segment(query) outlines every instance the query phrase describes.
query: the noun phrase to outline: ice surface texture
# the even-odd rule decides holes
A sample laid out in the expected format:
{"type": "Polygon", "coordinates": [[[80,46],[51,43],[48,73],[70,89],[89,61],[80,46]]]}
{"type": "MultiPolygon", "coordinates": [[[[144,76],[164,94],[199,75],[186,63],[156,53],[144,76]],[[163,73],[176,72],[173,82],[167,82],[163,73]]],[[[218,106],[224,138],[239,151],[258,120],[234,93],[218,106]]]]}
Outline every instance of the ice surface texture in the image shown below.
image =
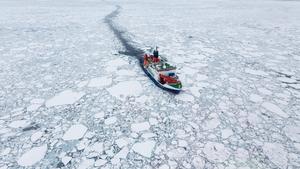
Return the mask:
{"type": "Polygon", "coordinates": [[[296,1],[262,0],[247,1],[225,0],[185,0],[150,0],[97,1],[91,0],[32,1],[2,0],[0,5],[0,168],[122,168],[126,169],[145,168],[179,168],[198,169],[231,168],[258,169],[284,168],[295,169],[300,167],[300,116],[300,87],[300,49],[300,3],[296,1]],[[138,60],[127,53],[123,43],[110,28],[104,19],[116,9],[116,5],[121,6],[113,21],[125,32],[121,35],[139,48],[158,45],[161,53],[178,67],[180,78],[184,85],[184,92],[175,96],[158,88],[141,71],[138,60]]]}

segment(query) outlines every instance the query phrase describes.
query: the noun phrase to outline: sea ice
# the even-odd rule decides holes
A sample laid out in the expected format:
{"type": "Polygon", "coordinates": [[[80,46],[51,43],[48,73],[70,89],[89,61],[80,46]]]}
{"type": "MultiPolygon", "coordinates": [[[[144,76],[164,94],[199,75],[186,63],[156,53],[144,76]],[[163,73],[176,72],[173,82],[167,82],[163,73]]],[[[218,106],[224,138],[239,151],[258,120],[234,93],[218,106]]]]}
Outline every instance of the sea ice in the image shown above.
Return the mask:
{"type": "Polygon", "coordinates": [[[189,89],[192,95],[194,95],[196,97],[200,97],[200,92],[198,91],[202,88],[198,87],[190,87],[189,89]]]}
{"type": "Polygon", "coordinates": [[[3,156],[4,156],[10,153],[11,149],[11,148],[8,147],[6,148],[5,149],[1,151],[0,155],[3,156]]]}
{"type": "Polygon", "coordinates": [[[108,117],[110,118],[105,119],[105,123],[106,125],[110,125],[116,123],[117,121],[117,119],[114,115],[113,117],[108,117]]]}
{"type": "Polygon", "coordinates": [[[119,146],[117,147],[121,148],[129,144],[129,140],[126,138],[120,138],[115,141],[115,143],[119,146]]]}
{"type": "Polygon", "coordinates": [[[122,59],[120,58],[117,59],[109,61],[106,63],[106,68],[104,69],[108,72],[114,72],[120,67],[124,65],[128,65],[128,63],[122,59]]]}
{"type": "Polygon", "coordinates": [[[157,119],[155,118],[149,118],[149,124],[152,125],[157,125],[159,123],[157,119]]]}
{"type": "Polygon", "coordinates": [[[24,120],[17,120],[12,122],[8,125],[8,126],[12,128],[22,128],[28,126],[30,123],[28,121],[24,120]]]}
{"type": "Polygon", "coordinates": [[[181,69],[182,74],[189,75],[194,75],[198,73],[198,70],[196,69],[191,68],[187,66],[181,69]]]}
{"type": "Polygon", "coordinates": [[[206,120],[203,127],[205,130],[209,130],[217,128],[220,124],[220,120],[216,117],[213,118],[209,120],[206,120]]]}
{"type": "Polygon", "coordinates": [[[225,129],[221,131],[222,135],[222,138],[225,139],[229,137],[234,134],[232,130],[230,129],[225,129]]]}
{"type": "Polygon", "coordinates": [[[166,164],[164,164],[158,167],[160,168],[157,169],[170,169],[170,167],[166,164]]]}
{"type": "Polygon", "coordinates": [[[135,143],[132,148],[134,152],[135,152],[145,157],[146,157],[150,158],[152,154],[153,149],[155,146],[155,141],[151,140],[150,140],[143,142],[135,143]]]}
{"type": "Polygon", "coordinates": [[[193,166],[197,169],[201,169],[204,168],[205,164],[205,160],[200,156],[197,156],[193,158],[192,162],[193,166]]]}
{"type": "Polygon", "coordinates": [[[193,102],[194,101],[194,97],[192,95],[188,94],[179,94],[181,95],[176,95],[176,98],[179,100],[186,102],[193,102]]]}
{"type": "Polygon", "coordinates": [[[258,91],[263,94],[266,95],[270,95],[273,93],[271,91],[265,88],[258,88],[258,91]]]}
{"type": "Polygon", "coordinates": [[[213,162],[224,162],[230,155],[230,153],[224,145],[220,143],[214,142],[208,142],[205,146],[203,152],[204,152],[206,157],[213,162]]]}
{"type": "Polygon", "coordinates": [[[263,107],[269,111],[270,111],[277,114],[278,115],[284,118],[286,118],[289,116],[284,112],[276,105],[272,103],[268,102],[264,102],[262,105],[263,107]]]}
{"type": "Polygon", "coordinates": [[[129,152],[129,149],[126,147],[125,147],[121,149],[114,157],[111,161],[114,165],[115,164],[119,163],[120,159],[126,159],[127,156],[129,152]]]}
{"type": "Polygon", "coordinates": [[[136,75],[136,72],[135,72],[131,70],[127,70],[124,69],[120,70],[116,73],[120,76],[132,76],[136,75]]]}
{"type": "Polygon", "coordinates": [[[36,131],[33,135],[32,133],[31,140],[33,142],[34,142],[41,138],[44,133],[40,131],[37,132],[36,131]]]}
{"type": "Polygon", "coordinates": [[[105,165],[107,162],[108,161],[103,159],[100,159],[96,160],[96,161],[94,165],[97,167],[99,167],[105,165]]]}
{"type": "Polygon", "coordinates": [[[27,107],[27,111],[36,111],[40,106],[41,108],[41,104],[31,104],[31,105],[27,107]]]}
{"type": "Polygon", "coordinates": [[[99,77],[91,79],[88,85],[88,87],[92,87],[99,88],[103,87],[108,86],[112,83],[112,79],[109,77],[99,77]]]}
{"type": "Polygon", "coordinates": [[[19,161],[17,161],[20,166],[31,166],[43,159],[47,151],[47,145],[43,145],[39,147],[35,147],[23,154],[18,160],[19,161]]]}
{"type": "Polygon", "coordinates": [[[66,131],[66,132],[63,137],[63,140],[75,140],[79,139],[83,137],[87,130],[87,127],[81,124],[77,124],[72,126],[66,131]]]}
{"type": "Polygon", "coordinates": [[[289,125],[291,126],[286,126],[284,129],[285,132],[288,137],[292,140],[296,142],[300,142],[300,131],[299,133],[300,129],[300,126],[294,125],[289,125]]]}
{"type": "Polygon", "coordinates": [[[96,114],[95,113],[94,118],[100,119],[104,118],[104,112],[100,112],[96,114]]]}
{"type": "Polygon", "coordinates": [[[77,169],[87,169],[93,165],[94,164],[94,160],[92,159],[88,159],[84,158],[80,164],[77,169]]]}
{"type": "Polygon", "coordinates": [[[76,102],[78,100],[83,96],[86,94],[83,92],[75,92],[71,90],[66,90],[56,95],[50,99],[46,101],[45,106],[46,104],[46,107],[58,106],[61,105],[72,104],[76,102]]]}
{"type": "Polygon", "coordinates": [[[78,89],[79,88],[82,88],[86,86],[89,82],[90,81],[84,80],[86,81],[82,81],[77,84],[78,89]]]}
{"type": "Polygon", "coordinates": [[[271,161],[279,167],[282,168],[286,168],[287,166],[288,161],[287,156],[287,151],[286,153],[285,149],[282,144],[276,143],[264,143],[263,147],[263,151],[264,151],[271,161]]]}
{"type": "Polygon", "coordinates": [[[266,72],[258,70],[250,69],[251,68],[246,68],[245,71],[246,73],[254,75],[263,76],[267,76],[268,74],[266,72]]]}
{"type": "Polygon", "coordinates": [[[98,153],[102,153],[104,149],[103,143],[101,142],[97,142],[95,143],[90,147],[89,148],[90,151],[93,151],[98,153]]]}
{"type": "Polygon", "coordinates": [[[69,156],[65,156],[61,158],[62,163],[66,166],[71,160],[73,158],[69,156]]]}
{"type": "Polygon", "coordinates": [[[140,122],[142,123],[137,123],[131,124],[131,130],[134,132],[139,132],[147,130],[149,130],[150,126],[149,122],[140,122]]]}
{"type": "Polygon", "coordinates": [[[119,99],[126,99],[123,97],[132,96],[137,96],[141,94],[143,90],[141,84],[139,82],[135,81],[123,81],[125,82],[121,82],[107,89],[110,94],[115,97],[119,99]]]}
{"type": "Polygon", "coordinates": [[[250,96],[250,100],[253,102],[262,102],[263,100],[261,96],[255,94],[251,94],[250,96]]]}
{"type": "Polygon", "coordinates": [[[296,83],[298,82],[294,79],[285,77],[278,77],[280,78],[276,78],[280,81],[286,83],[296,83]]]}

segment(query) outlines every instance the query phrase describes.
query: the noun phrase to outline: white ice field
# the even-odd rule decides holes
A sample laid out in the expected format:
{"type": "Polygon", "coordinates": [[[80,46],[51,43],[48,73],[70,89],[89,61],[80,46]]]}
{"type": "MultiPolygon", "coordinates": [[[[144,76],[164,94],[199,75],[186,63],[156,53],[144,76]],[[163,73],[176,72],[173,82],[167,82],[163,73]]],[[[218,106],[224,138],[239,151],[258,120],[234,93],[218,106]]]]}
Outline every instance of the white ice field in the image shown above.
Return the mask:
{"type": "Polygon", "coordinates": [[[294,0],[125,0],[104,1],[100,0],[0,0],[0,169],[35,168],[59,168],[184,169],[300,169],[300,1],[294,0]],[[148,46],[158,45],[162,54],[178,67],[179,76],[183,84],[183,91],[177,95],[161,90],[142,71],[135,57],[118,53],[124,50],[124,46],[104,21],[106,16],[115,10],[120,5],[119,13],[113,21],[123,31],[127,39],[138,48],[142,49],[148,46]]]}

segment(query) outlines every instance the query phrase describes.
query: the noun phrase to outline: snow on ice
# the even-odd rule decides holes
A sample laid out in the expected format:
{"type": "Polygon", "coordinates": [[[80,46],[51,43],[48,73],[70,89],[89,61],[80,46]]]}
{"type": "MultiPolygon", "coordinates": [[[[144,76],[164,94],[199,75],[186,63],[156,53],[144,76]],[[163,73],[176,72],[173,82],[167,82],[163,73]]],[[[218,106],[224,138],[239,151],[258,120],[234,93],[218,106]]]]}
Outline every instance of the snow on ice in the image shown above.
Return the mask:
{"type": "Polygon", "coordinates": [[[280,108],[276,105],[272,103],[268,102],[264,102],[262,105],[264,108],[272,112],[277,114],[278,115],[282,117],[287,118],[288,116],[286,113],[281,110],[281,108],[280,108]]]}
{"type": "Polygon", "coordinates": [[[140,83],[136,81],[123,81],[125,82],[121,82],[107,89],[111,95],[119,99],[124,99],[128,96],[139,96],[142,92],[143,91],[142,87],[140,83]]]}
{"type": "Polygon", "coordinates": [[[287,166],[288,159],[287,158],[287,154],[284,147],[280,144],[276,143],[265,143],[263,147],[263,150],[272,162],[276,164],[278,167],[282,168],[286,168],[287,166]]]}
{"type": "Polygon", "coordinates": [[[230,152],[228,150],[223,144],[215,142],[208,142],[205,146],[203,151],[206,155],[209,161],[210,160],[214,162],[223,162],[230,156],[230,152]]]}
{"type": "Polygon", "coordinates": [[[22,155],[18,160],[19,161],[17,161],[20,166],[31,166],[43,159],[46,153],[48,148],[47,145],[41,145],[43,146],[35,147],[33,148],[22,155]]]}
{"type": "Polygon", "coordinates": [[[99,88],[107,86],[111,84],[112,83],[112,79],[108,77],[99,77],[91,79],[88,85],[88,87],[97,87],[99,88]]]}
{"type": "Polygon", "coordinates": [[[79,100],[85,93],[83,92],[75,92],[71,90],[66,90],[56,95],[50,99],[46,101],[45,105],[47,106],[45,107],[49,107],[63,105],[72,104],[79,100]]]}
{"type": "Polygon", "coordinates": [[[81,124],[75,124],[77,125],[72,125],[65,133],[62,138],[67,141],[70,140],[75,140],[79,139],[83,137],[87,130],[87,127],[81,124]]]}
{"type": "Polygon", "coordinates": [[[135,152],[145,157],[150,158],[152,155],[153,148],[154,148],[156,143],[154,142],[156,141],[151,140],[147,140],[149,141],[139,142],[134,144],[132,148],[134,152],[135,152]]]}
{"type": "Polygon", "coordinates": [[[252,1],[220,0],[151,0],[151,3],[145,0],[102,1],[88,0],[72,1],[66,0],[54,1],[50,0],[36,1],[5,0],[0,2],[0,150],[0,168],[133,168],[181,168],[192,169],[213,168],[268,169],[275,168],[290,169],[299,168],[300,164],[299,104],[300,92],[300,59],[299,54],[300,38],[300,3],[290,0],[258,0],[252,1]],[[179,77],[183,85],[183,91],[176,95],[160,89],[143,72],[134,50],[142,49],[158,45],[161,54],[177,67],[179,77]]]}
{"type": "Polygon", "coordinates": [[[131,124],[131,130],[134,132],[139,132],[147,130],[151,127],[150,126],[149,122],[143,122],[139,123],[135,123],[131,124]]]}

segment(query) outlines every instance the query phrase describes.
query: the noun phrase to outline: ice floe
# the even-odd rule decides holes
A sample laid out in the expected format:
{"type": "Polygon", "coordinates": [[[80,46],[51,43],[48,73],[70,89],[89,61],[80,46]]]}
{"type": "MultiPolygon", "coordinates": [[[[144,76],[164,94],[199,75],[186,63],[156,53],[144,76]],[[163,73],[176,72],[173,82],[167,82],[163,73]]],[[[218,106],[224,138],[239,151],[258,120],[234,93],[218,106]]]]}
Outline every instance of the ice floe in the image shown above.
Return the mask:
{"type": "Polygon", "coordinates": [[[150,140],[146,141],[137,143],[134,144],[132,148],[134,152],[135,152],[145,157],[146,157],[150,158],[152,155],[153,148],[154,148],[156,143],[154,142],[156,141],[150,140]]]}
{"type": "Polygon", "coordinates": [[[264,99],[260,96],[255,94],[251,94],[250,96],[250,100],[253,102],[262,102],[263,100],[264,99]]]}
{"type": "Polygon", "coordinates": [[[88,85],[88,87],[94,87],[99,88],[103,87],[108,86],[112,83],[112,78],[110,77],[99,77],[91,79],[88,85]]]}
{"type": "Polygon", "coordinates": [[[88,128],[85,126],[81,124],[77,124],[72,126],[65,132],[65,133],[63,137],[62,138],[67,141],[68,140],[76,140],[82,138],[86,132],[88,128]]]}
{"type": "Polygon", "coordinates": [[[279,167],[282,168],[286,168],[287,166],[288,161],[287,157],[287,153],[285,149],[282,144],[276,143],[264,143],[263,148],[263,150],[267,156],[268,156],[271,161],[279,167]]]}
{"type": "Polygon", "coordinates": [[[40,131],[35,132],[33,135],[32,133],[31,140],[33,142],[34,142],[41,138],[43,136],[44,132],[40,131]]]}
{"type": "Polygon", "coordinates": [[[287,118],[288,116],[288,114],[287,114],[280,109],[282,108],[280,108],[276,105],[272,103],[268,102],[264,102],[262,105],[264,108],[282,117],[287,118]]]}
{"type": "Polygon", "coordinates": [[[251,68],[246,68],[245,71],[246,73],[254,75],[263,76],[267,76],[268,74],[266,72],[258,70],[250,69],[251,68]]]}
{"type": "Polygon", "coordinates": [[[7,147],[8,148],[3,149],[0,154],[2,156],[8,155],[11,151],[11,148],[7,147]]]}
{"type": "Polygon", "coordinates": [[[79,165],[77,169],[85,169],[90,168],[93,164],[94,166],[94,160],[92,159],[83,158],[83,159],[79,165]]]}
{"type": "Polygon", "coordinates": [[[98,112],[100,113],[96,113],[94,116],[94,118],[99,119],[100,119],[104,118],[104,114],[105,116],[104,112],[98,112]]]}
{"type": "Polygon", "coordinates": [[[128,155],[129,151],[128,147],[125,147],[123,148],[114,156],[112,160],[111,159],[112,164],[119,164],[120,163],[120,159],[126,159],[127,155],[128,155]]]}
{"type": "Polygon", "coordinates": [[[143,122],[139,123],[135,123],[131,124],[131,130],[134,132],[139,132],[147,130],[149,130],[150,126],[149,122],[143,122]]]}
{"type": "Polygon", "coordinates": [[[121,148],[129,144],[129,139],[127,138],[120,138],[115,141],[115,143],[119,146],[117,147],[121,148]]]}
{"type": "Polygon", "coordinates": [[[229,137],[234,134],[232,130],[230,129],[225,129],[221,131],[222,137],[224,139],[228,138],[229,137]]]}
{"type": "Polygon", "coordinates": [[[131,70],[121,69],[123,70],[120,70],[116,73],[120,76],[133,76],[137,74],[137,73],[131,70]]]}
{"type": "Polygon", "coordinates": [[[120,67],[124,65],[128,65],[128,63],[122,59],[120,58],[117,59],[109,61],[106,63],[106,67],[105,70],[109,72],[113,72],[115,71],[120,67]]]}
{"type": "Polygon", "coordinates": [[[116,123],[117,121],[117,119],[114,115],[113,117],[108,117],[110,118],[105,119],[105,123],[106,125],[110,125],[116,123]]]}
{"type": "Polygon", "coordinates": [[[204,168],[205,164],[205,159],[204,161],[203,157],[199,156],[197,156],[193,158],[192,163],[195,168],[200,169],[204,168]]]}
{"type": "Polygon", "coordinates": [[[170,169],[170,167],[166,164],[164,164],[158,167],[160,168],[157,169],[170,169]]]}
{"type": "Polygon", "coordinates": [[[217,142],[207,142],[209,143],[205,144],[203,152],[204,152],[207,159],[213,162],[223,162],[229,158],[230,154],[230,153],[226,147],[222,144],[217,142]]]}
{"type": "Polygon", "coordinates": [[[179,100],[186,102],[193,102],[194,101],[194,97],[192,95],[188,94],[179,94],[181,95],[176,95],[176,98],[179,100]]]}
{"type": "Polygon", "coordinates": [[[44,158],[44,157],[46,153],[48,148],[47,145],[41,145],[43,146],[35,147],[33,148],[22,155],[17,161],[20,166],[31,166],[35,164],[44,158]]]}
{"type": "Polygon", "coordinates": [[[61,158],[62,163],[66,166],[71,160],[73,158],[69,156],[65,156],[61,158]]]}
{"type": "Polygon", "coordinates": [[[280,81],[286,83],[296,83],[298,82],[294,79],[286,77],[278,77],[280,78],[276,78],[280,81]]]}
{"type": "Polygon", "coordinates": [[[97,160],[96,160],[94,165],[97,167],[100,167],[106,164],[107,162],[108,161],[103,159],[99,159],[97,160]]]}
{"type": "Polygon", "coordinates": [[[82,81],[77,84],[78,89],[79,88],[82,88],[86,86],[87,84],[88,86],[89,81],[87,80],[83,81],[82,81]]]}
{"type": "Polygon", "coordinates": [[[23,128],[29,125],[30,123],[26,120],[18,120],[11,122],[8,126],[12,128],[23,128]]]}
{"type": "Polygon", "coordinates": [[[60,93],[59,93],[50,99],[46,101],[45,105],[47,106],[45,107],[50,107],[62,105],[73,104],[77,101],[83,96],[86,94],[83,92],[77,92],[70,90],[66,90],[60,93]]]}
{"type": "Polygon", "coordinates": [[[93,151],[98,153],[102,153],[102,152],[104,149],[103,143],[101,142],[97,142],[95,143],[87,149],[91,150],[89,151],[93,151]]]}
{"type": "Polygon", "coordinates": [[[296,125],[289,125],[290,126],[286,126],[284,129],[286,135],[291,139],[296,142],[300,142],[300,126],[296,125]]]}
{"type": "Polygon", "coordinates": [[[142,87],[140,83],[136,81],[123,81],[125,82],[121,82],[107,89],[110,94],[115,97],[119,99],[125,99],[125,97],[130,96],[139,96],[143,91],[142,87]]]}

